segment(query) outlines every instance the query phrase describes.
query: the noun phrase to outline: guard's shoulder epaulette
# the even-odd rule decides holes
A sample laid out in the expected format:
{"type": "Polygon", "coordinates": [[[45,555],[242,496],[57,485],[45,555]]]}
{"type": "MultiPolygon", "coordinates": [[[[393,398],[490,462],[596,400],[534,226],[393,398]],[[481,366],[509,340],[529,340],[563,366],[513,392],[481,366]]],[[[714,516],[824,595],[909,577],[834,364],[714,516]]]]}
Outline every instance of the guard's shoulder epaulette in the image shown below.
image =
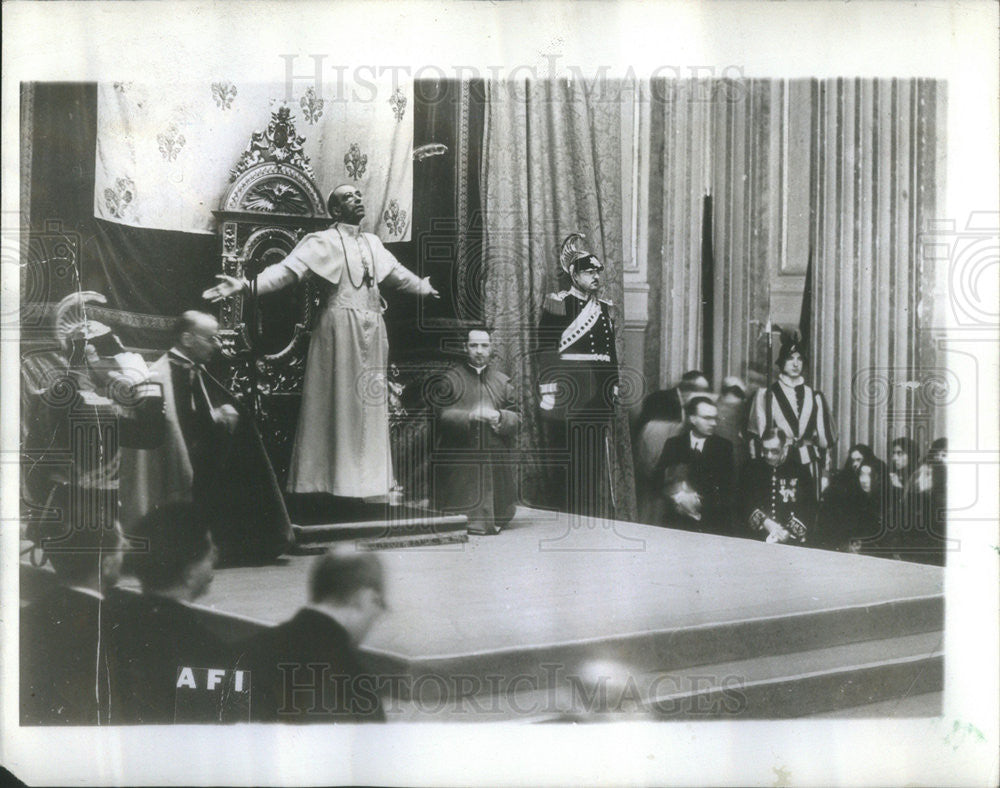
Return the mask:
{"type": "Polygon", "coordinates": [[[543,306],[544,310],[551,314],[563,316],[566,312],[564,300],[569,295],[569,290],[565,290],[557,293],[549,293],[546,297],[543,306]]]}
{"type": "Polygon", "coordinates": [[[608,306],[609,307],[613,307],[614,303],[609,299],[598,299],[600,303],[601,303],[608,306]]]}

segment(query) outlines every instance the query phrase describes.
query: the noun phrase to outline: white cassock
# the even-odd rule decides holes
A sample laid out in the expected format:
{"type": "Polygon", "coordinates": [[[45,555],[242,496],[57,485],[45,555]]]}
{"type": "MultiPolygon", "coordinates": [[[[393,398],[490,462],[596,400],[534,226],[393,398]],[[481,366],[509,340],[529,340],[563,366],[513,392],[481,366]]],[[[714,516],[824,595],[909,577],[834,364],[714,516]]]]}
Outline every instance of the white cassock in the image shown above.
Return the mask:
{"type": "Polygon", "coordinates": [[[420,295],[431,294],[431,285],[401,265],[374,234],[362,232],[356,225],[337,223],[325,230],[307,235],[283,261],[267,267],[257,278],[258,295],[274,292],[310,274],[325,280],[327,292],[322,312],[311,334],[303,386],[301,407],[286,489],[296,493],[323,493],[358,498],[386,496],[394,484],[390,448],[386,378],[388,342],[379,287],[385,286],[420,295]]]}

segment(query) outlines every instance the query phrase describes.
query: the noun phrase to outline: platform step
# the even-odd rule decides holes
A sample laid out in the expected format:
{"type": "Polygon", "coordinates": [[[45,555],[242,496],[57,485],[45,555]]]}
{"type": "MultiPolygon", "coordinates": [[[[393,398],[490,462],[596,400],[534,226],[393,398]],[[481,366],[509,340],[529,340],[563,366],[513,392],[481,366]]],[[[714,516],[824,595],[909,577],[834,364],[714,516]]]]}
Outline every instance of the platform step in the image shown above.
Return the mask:
{"type": "Polygon", "coordinates": [[[914,635],[835,646],[814,650],[717,664],[643,677],[652,691],[646,701],[652,712],[659,718],[688,717],[780,718],[804,716],[897,700],[941,691],[943,687],[943,632],[931,632],[914,635]]]}
{"type": "Polygon", "coordinates": [[[449,676],[461,674],[514,676],[523,674],[537,676],[540,688],[548,686],[551,674],[539,666],[558,665],[570,675],[586,663],[596,660],[613,660],[627,666],[635,675],[660,674],[676,670],[771,657],[926,633],[937,633],[943,628],[943,596],[934,595],[865,605],[843,607],[798,614],[759,618],[722,624],[701,625],[670,630],[623,634],[616,637],[462,655],[448,658],[434,657],[415,659],[406,665],[371,654],[372,664],[385,673],[406,673],[416,680],[422,675],[449,676]]]}
{"type": "Polygon", "coordinates": [[[894,719],[923,718],[939,716],[943,713],[943,691],[912,695],[893,699],[809,715],[810,719],[864,719],[889,718],[894,719]]]}
{"type": "MultiPolygon", "coordinates": [[[[602,676],[599,667],[583,677],[569,673],[561,674],[559,686],[522,690],[515,681],[499,682],[499,693],[474,695],[457,692],[445,697],[434,691],[435,683],[425,682],[419,695],[389,701],[391,721],[480,721],[515,719],[524,722],[578,722],[631,719],[689,720],[734,719],[774,719],[813,716],[934,716],[940,713],[943,678],[943,634],[939,632],[917,635],[660,673],[602,676]]],[[[520,687],[533,684],[530,680],[520,682],[520,687]]],[[[456,681],[450,689],[463,689],[456,681]]],[[[435,684],[444,689],[446,681],[435,684]]]]}
{"type": "Polygon", "coordinates": [[[370,549],[388,549],[398,547],[437,545],[468,541],[467,519],[464,515],[452,516],[406,517],[394,519],[312,525],[293,525],[295,548],[299,550],[340,541],[356,541],[359,547],[370,549]]]}

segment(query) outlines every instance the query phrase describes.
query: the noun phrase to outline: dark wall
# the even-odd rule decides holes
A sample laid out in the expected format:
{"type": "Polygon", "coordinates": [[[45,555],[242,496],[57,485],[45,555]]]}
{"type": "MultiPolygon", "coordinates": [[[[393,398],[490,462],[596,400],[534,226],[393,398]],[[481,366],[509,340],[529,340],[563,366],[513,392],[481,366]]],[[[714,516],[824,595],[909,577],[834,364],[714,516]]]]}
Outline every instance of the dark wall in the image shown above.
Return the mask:
{"type": "Polygon", "coordinates": [[[200,293],[211,281],[217,267],[217,240],[212,236],[134,228],[94,219],[93,203],[97,118],[96,84],[88,83],[37,83],[23,88],[31,107],[22,124],[22,135],[29,134],[30,152],[29,248],[32,252],[33,277],[44,280],[44,286],[35,285],[24,300],[57,301],[78,286],[105,294],[109,307],[146,314],[173,315],[201,305],[200,293]]]}

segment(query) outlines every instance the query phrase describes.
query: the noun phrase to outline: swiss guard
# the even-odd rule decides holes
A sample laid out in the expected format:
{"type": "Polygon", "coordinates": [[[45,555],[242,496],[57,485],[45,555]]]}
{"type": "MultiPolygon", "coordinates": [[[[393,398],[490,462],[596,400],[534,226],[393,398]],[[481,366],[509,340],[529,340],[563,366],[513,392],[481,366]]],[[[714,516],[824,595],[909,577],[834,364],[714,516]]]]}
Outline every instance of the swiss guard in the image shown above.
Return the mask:
{"type": "Polygon", "coordinates": [[[761,457],[760,444],[765,430],[774,427],[782,430],[788,437],[788,462],[806,466],[813,480],[817,497],[822,493],[822,483],[837,437],[836,427],[825,396],[819,391],[806,384],[803,375],[806,359],[806,348],[797,332],[791,333],[782,331],[780,349],[776,362],[779,372],[777,380],[767,388],[758,390],[750,408],[747,430],[751,439],[751,456],[761,457]]]}
{"type": "Polygon", "coordinates": [[[604,518],[615,517],[615,504],[612,478],[613,438],[619,376],[611,303],[599,297],[604,266],[598,258],[584,247],[585,237],[575,232],[561,244],[559,264],[572,283],[570,289],[546,295],[538,330],[540,408],[550,458],[556,458],[560,469],[565,468],[565,498],[558,502],[560,508],[571,513],[604,518]]]}

